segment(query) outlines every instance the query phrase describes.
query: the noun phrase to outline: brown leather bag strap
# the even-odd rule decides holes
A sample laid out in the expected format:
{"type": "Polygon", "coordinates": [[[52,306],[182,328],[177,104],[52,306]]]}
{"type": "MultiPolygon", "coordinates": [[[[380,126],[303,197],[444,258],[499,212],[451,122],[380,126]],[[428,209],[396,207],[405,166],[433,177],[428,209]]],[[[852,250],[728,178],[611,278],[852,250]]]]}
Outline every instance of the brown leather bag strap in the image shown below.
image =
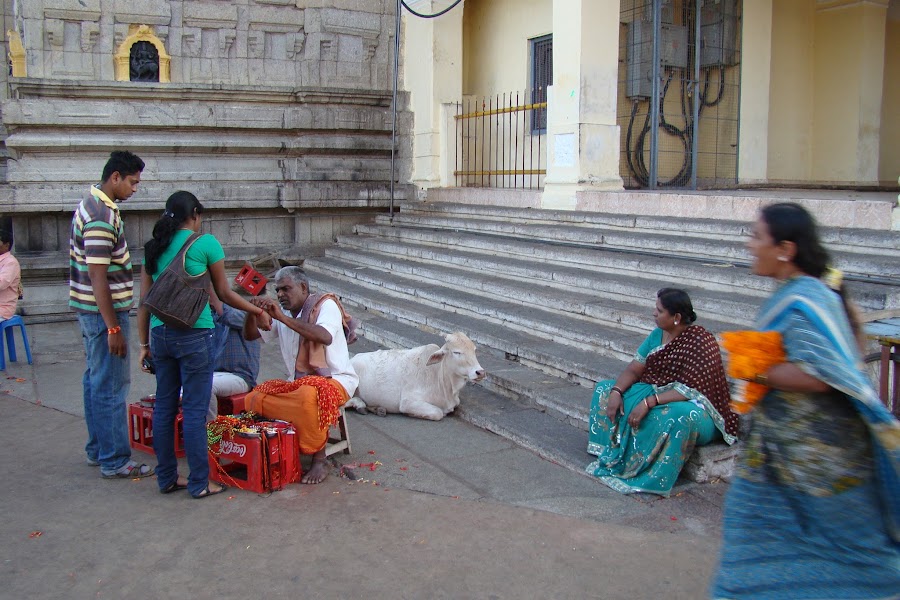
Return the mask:
{"type": "Polygon", "coordinates": [[[186,253],[193,244],[202,234],[198,232],[193,232],[186,240],[179,251],[166,268],[166,271],[170,269],[191,287],[199,289],[205,289],[209,287],[211,283],[211,279],[208,269],[202,273],[196,276],[188,274],[185,267],[186,253]]]}

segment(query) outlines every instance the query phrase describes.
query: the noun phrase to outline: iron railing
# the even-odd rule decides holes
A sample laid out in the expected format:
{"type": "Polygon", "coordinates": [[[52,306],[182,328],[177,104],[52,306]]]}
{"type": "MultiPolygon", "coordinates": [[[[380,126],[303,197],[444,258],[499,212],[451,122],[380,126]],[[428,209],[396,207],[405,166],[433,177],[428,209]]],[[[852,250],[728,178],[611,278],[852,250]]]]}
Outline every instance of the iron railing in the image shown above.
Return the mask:
{"type": "Polygon", "coordinates": [[[456,125],[454,174],[456,187],[476,187],[538,189],[542,188],[546,172],[546,90],[540,89],[507,93],[484,98],[466,98],[457,104],[454,118],[456,125]]]}

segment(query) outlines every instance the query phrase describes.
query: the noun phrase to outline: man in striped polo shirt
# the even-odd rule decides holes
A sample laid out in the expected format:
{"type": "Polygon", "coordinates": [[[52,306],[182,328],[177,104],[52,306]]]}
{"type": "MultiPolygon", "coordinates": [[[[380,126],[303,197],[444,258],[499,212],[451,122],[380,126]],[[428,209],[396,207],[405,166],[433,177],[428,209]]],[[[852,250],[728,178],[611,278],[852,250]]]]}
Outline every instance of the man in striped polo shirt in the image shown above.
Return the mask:
{"type": "Polygon", "coordinates": [[[127,420],[126,398],[130,385],[130,372],[127,348],[129,325],[129,310],[132,305],[133,272],[122,220],[116,204],[131,197],[137,189],[144,163],[138,156],[126,151],[114,151],[103,169],[101,184],[91,186],[90,193],[78,206],[73,216],[70,240],[70,306],[77,312],[86,353],[87,367],[83,377],[84,411],[89,438],[85,449],[88,464],[100,467],[101,476],[108,479],[145,477],[153,474],[153,467],[132,461],[127,420]]]}

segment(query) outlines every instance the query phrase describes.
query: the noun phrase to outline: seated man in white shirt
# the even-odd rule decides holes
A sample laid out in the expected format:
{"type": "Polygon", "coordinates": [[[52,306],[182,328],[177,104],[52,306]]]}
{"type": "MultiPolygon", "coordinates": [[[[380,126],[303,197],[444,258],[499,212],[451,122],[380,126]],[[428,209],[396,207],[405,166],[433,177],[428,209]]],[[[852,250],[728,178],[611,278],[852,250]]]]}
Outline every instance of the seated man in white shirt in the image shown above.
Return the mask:
{"type": "MultiPolygon", "coordinates": [[[[345,330],[345,326],[349,320],[338,299],[332,294],[310,294],[307,276],[301,267],[290,266],[280,269],[274,278],[278,304],[270,298],[253,298],[253,303],[269,312],[273,319],[271,331],[260,331],[255,315],[248,315],[244,323],[244,337],[248,340],[262,338],[263,342],[278,340],[286,368],[287,377],[290,381],[310,376],[311,385],[303,385],[291,391],[291,402],[282,407],[267,405],[261,411],[264,417],[290,420],[297,429],[301,453],[312,455],[311,469],[301,478],[301,483],[318,484],[328,476],[325,451],[329,428],[337,418],[335,411],[353,395],[358,385],[358,377],[351,365],[345,330]],[[323,422],[322,415],[329,415],[323,422]],[[320,389],[314,385],[325,386],[320,389]]],[[[258,387],[248,398],[248,409],[258,394],[258,387]]]]}

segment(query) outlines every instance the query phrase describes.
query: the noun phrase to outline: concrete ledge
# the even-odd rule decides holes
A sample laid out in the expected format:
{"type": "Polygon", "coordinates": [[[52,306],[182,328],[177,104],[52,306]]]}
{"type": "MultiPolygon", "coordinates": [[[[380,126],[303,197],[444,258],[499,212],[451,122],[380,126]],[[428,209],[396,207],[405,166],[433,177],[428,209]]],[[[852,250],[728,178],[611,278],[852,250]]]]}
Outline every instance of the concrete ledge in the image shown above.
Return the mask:
{"type": "Polygon", "coordinates": [[[425,198],[426,202],[445,202],[461,204],[467,204],[524,208],[541,208],[542,191],[537,189],[530,190],[524,189],[463,188],[431,188],[426,191],[425,198]]]}
{"type": "MultiPolygon", "coordinates": [[[[764,190],[700,191],[609,191],[585,190],[577,192],[575,210],[613,214],[688,218],[701,217],[705,219],[751,222],[755,219],[761,206],[780,201],[790,201],[799,203],[809,209],[824,227],[847,227],[872,230],[891,231],[893,223],[892,210],[898,201],[894,192],[863,192],[828,190],[764,190]]],[[[438,202],[522,208],[541,208],[541,190],[529,190],[480,188],[431,188],[426,191],[425,198],[426,202],[438,202]]]]}
{"type": "Polygon", "coordinates": [[[685,193],[663,192],[614,192],[584,191],[578,193],[576,210],[597,211],[610,213],[681,217],[702,217],[708,219],[754,221],[761,207],[774,202],[785,201],[797,202],[812,212],[821,225],[828,227],[847,227],[878,230],[890,230],[892,223],[891,213],[895,200],[892,192],[871,192],[767,191],[737,191],[728,192],[691,192],[685,193]]]}

